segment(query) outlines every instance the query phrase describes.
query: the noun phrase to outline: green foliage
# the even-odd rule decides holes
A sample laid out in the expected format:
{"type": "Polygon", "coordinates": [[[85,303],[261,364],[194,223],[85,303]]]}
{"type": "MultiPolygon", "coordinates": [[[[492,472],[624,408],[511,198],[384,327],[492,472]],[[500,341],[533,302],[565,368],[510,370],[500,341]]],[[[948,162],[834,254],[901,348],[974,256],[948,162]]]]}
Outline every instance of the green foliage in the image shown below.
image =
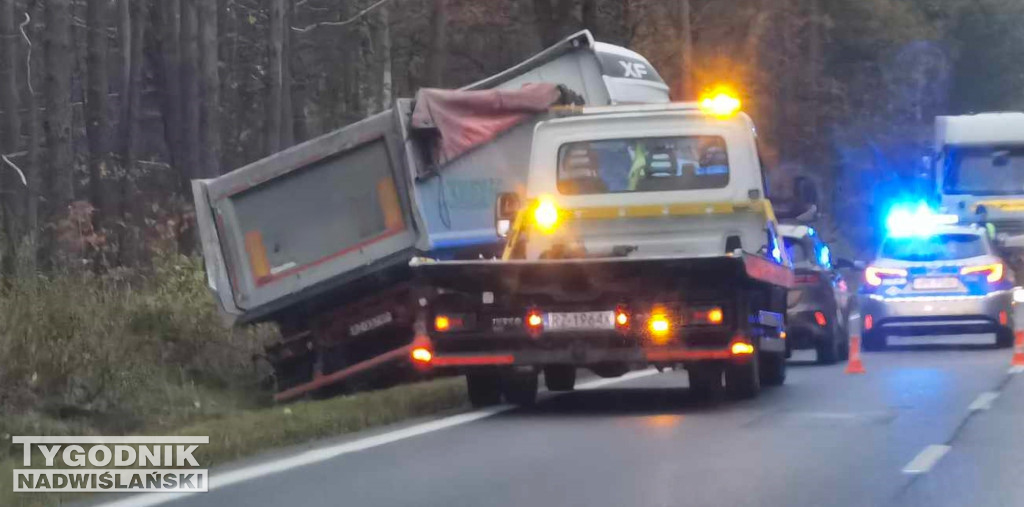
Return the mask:
{"type": "Polygon", "coordinates": [[[62,426],[73,432],[130,432],[146,427],[173,425],[239,405],[252,405],[269,397],[257,389],[265,368],[256,359],[273,330],[262,327],[233,331],[222,326],[207,288],[199,260],[178,256],[160,256],[155,260],[153,274],[128,281],[86,274],[16,280],[0,294],[0,434],[60,434],[62,426]]]}

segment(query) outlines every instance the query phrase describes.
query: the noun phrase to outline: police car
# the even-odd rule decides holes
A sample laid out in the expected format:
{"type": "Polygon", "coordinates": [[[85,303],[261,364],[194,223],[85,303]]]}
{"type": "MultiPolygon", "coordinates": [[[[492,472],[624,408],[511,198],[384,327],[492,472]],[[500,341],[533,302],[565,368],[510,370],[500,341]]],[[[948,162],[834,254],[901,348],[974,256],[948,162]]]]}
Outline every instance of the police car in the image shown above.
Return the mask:
{"type": "Polygon", "coordinates": [[[913,212],[894,212],[888,220],[889,233],[882,243],[876,260],[865,269],[864,280],[860,290],[863,344],[866,349],[877,349],[887,345],[909,345],[935,342],[927,339],[927,335],[973,335],[975,340],[985,333],[989,344],[994,333],[998,347],[1011,346],[1013,339],[1013,287],[1012,274],[994,249],[987,230],[982,226],[956,224],[956,217],[930,214],[924,208],[913,212]]]}

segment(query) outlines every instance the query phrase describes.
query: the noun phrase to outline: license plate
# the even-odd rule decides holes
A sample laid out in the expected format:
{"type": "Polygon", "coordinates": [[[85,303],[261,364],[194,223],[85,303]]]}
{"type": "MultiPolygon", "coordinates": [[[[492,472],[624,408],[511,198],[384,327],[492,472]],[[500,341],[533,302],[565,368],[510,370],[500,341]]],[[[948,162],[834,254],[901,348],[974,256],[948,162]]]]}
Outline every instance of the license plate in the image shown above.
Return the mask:
{"type": "Polygon", "coordinates": [[[601,312],[582,312],[548,313],[544,314],[544,328],[547,330],[595,330],[614,329],[615,324],[613,311],[605,311],[601,312]]]}
{"type": "Polygon", "coordinates": [[[349,333],[352,337],[374,330],[390,323],[393,321],[393,315],[389,312],[385,312],[369,319],[356,323],[350,326],[349,333]]]}
{"type": "Polygon", "coordinates": [[[944,277],[930,277],[926,278],[916,278],[913,283],[913,288],[920,290],[930,290],[953,289],[957,288],[959,286],[959,282],[956,278],[944,277]]]}

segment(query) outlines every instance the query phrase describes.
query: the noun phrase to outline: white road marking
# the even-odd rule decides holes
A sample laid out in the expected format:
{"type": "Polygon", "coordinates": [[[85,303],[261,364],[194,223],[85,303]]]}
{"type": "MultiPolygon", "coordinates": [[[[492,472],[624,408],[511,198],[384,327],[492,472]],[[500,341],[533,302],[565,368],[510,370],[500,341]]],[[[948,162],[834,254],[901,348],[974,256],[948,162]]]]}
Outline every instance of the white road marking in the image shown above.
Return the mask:
{"type": "Polygon", "coordinates": [[[999,392],[985,392],[978,395],[978,397],[969,405],[968,410],[971,411],[978,411],[990,409],[994,401],[999,396],[999,392]]]}
{"type": "Polygon", "coordinates": [[[1022,366],[1016,365],[1018,366],[1013,366],[1008,370],[1008,374],[1014,375],[1017,374],[1024,372],[1024,366],[1022,366]]]}
{"type": "MultiPolygon", "coordinates": [[[[456,415],[377,435],[336,445],[311,450],[292,456],[269,462],[211,475],[209,482],[209,491],[332,459],[337,457],[465,424],[506,412],[517,407],[513,405],[501,405],[456,415]]],[[[104,507],[146,507],[155,506],[187,497],[197,493],[184,492],[180,493],[146,493],[103,504],[104,507]]],[[[618,378],[598,379],[578,385],[577,390],[597,389],[609,385],[657,374],[657,370],[649,369],[629,373],[618,378]]],[[[565,393],[554,393],[554,397],[565,393]]]]}
{"type": "Polygon", "coordinates": [[[949,445],[929,445],[923,449],[920,453],[903,468],[902,472],[908,474],[920,474],[929,472],[934,466],[951,448],[949,445]]]}

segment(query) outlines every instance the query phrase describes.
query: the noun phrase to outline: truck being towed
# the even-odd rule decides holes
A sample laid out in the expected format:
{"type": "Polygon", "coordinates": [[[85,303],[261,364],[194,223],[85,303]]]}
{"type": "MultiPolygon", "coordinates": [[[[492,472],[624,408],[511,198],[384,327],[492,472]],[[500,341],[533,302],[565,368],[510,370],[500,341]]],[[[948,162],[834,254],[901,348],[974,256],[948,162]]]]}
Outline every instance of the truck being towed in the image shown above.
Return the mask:
{"type": "Polygon", "coordinates": [[[643,56],[617,46],[596,42],[585,30],[567,38],[517,66],[458,90],[422,89],[415,99],[398,99],[393,108],[213,179],[192,182],[198,227],[209,284],[227,321],[236,325],[260,322],[277,322],[282,338],[266,348],[266,355],[274,369],[279,400],[288,400],[326,387],[365,380],[368,374],[387,370],[386,378],[397,376],[388,366],[408,365],[416,306],[409,260],[425,253],[439,258],[454,259],[500,255],[504,242],[492,231],[495,195],[524,188],[534,124],[547,116],[552,105],[579,103],[594,105],[668,102],[668,88],[643,56]]]}
{"type": "Polygon", "coordinates": [[[525,405],[535,401],[541,371],[549,391],[573,390],[577,368],[587,368],[602,377],[617,377],[636,367],[682,365],[688,370],[691,389],[705,396],[723,389],[738,397],[756,396],[762,385],[781,385],[786,377],[784,320],[787,288],[792,285],[793,269],[779,238],[772,206],[767,199],[754,126],[735,99],[721,93],[698,104],[562,108],[558,117],[539,122],[535,129],[525,194],[503,194],[498,200],[495,215],[497,233],[507,235],[507,244],[500,260],[455,260],[415,259],[412,264],[425,294],[417,317],[419,333],[410,354],[423,368],[465,373],[471,402],[478,407],[506,401],[525,405]]]}

